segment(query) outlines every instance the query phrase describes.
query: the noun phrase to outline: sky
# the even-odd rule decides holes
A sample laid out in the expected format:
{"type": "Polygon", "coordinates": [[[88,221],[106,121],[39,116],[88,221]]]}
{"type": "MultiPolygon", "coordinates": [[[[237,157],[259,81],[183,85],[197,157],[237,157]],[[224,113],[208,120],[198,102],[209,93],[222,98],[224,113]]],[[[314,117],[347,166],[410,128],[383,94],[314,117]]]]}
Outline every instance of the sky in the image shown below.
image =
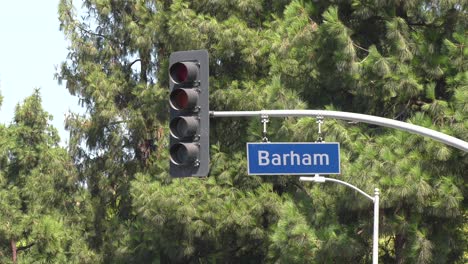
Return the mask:
{"type": "Polygon", "coordinates": [[[78,98],[70,95],[65,86],[65,82],[60,86],[53,76],[57,72],[56,68],[65,60],[68,53],[68,42],[59,28],[58,11],[58,0],[49,0],[43,1],[31,0],[15,1],[1,0],[0,5],[0,92],[3,97],[3,102],[0,109],[0,123],[10,124],[13,120],[15,106],[33,93],[35,88],[40,88],[43,108],[54,117],[50,123],[59,131],[62,146],[70,138],[64,128],[64,115],[70,111],[83,113],[84,111],[78,104],[78,98]]]}

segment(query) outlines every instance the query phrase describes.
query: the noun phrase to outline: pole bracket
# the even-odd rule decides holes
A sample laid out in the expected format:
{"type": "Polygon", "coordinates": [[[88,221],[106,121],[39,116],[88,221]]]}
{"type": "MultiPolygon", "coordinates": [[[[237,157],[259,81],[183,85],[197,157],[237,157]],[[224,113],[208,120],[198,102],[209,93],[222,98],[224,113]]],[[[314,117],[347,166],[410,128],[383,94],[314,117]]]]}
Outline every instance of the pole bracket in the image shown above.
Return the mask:
{"type": "Polygon", "coordinates": [[[316,118],[316,122],[318,125],[318,138],[316,142],[320,142],[318,143],[325,141],[323,140],[322,131],[322,125],[324,122],[324,117],[320,115],[317,115],[316,118]]]}
{"type": "Polygon", "coordinates": [[[269,119],[268,115],[264,114],[262,114],[261,117],[261,122],[263,125],[262,138],[262,142],[271,142],[268,140],[267,133],[267,123],[269,123],[269,119]]]}

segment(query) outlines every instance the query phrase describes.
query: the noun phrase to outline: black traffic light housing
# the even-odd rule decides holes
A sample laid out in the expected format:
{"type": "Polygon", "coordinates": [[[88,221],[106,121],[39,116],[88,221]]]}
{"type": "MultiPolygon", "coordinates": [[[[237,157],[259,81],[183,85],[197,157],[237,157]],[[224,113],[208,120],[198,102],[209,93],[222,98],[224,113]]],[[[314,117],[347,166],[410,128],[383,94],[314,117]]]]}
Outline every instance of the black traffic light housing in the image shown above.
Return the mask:
{"type": "Polygon", "coordinates": [[[170,54],[169,63],[170,109],[170,143],[169,147],[170,157],[170,175],[174,177],[207,176],[209,171],[209,65],[208,52],[205,50],[194,50],[190,51],[180,51],[170,54]]]}

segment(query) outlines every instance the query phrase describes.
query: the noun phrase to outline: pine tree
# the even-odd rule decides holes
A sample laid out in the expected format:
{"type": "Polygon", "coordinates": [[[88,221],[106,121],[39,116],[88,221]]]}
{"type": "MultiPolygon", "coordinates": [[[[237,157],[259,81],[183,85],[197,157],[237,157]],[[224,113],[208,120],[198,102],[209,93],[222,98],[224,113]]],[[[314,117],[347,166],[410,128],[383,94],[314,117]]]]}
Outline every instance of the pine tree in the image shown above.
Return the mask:
{"type": "Polygon", "coordinates": [[[0,228],[0,263],[28,263],[32,262],[45,263],[61,263],[65,262],[78,263],[93,263],[96,259],[96,255],[88,249],[86,240],[82,237],[85,231],[84,218],[79,214],[86,214],[86,193],[82,192],[73,164],[67,155],[66,150],[58,146],[59,139],[56,129],[47,124],[52,117],[42,109],[39,91],[37,89],[33,95],[25,99],[23,104],[17,106],[13,123],[8,126],[0,126],[0,212],[0,220],[2,224],[0,228]]]}
{"type": "MultiPolygon", "coordinates": [[[[62,66],[57,78],[67,81],[67,87],[87,109],[86,116],[71,115],[66,123],[71,135],[70,149],[82,179],[87,185],[94,209],[91,246],[106,262],[153,261],[167,263],[208,262],[257,262],[366,263],[371,257],[372,203],[349,190],[333,185],[315,186],[301,183],[292,176],[246,176],[245,142],[261,140],[261,122],[253,119],[214,119],[211,123],[212,161],[209,179],[172,179],[168,177],[167,133],[167,71],[169,54],[176,50],[207,49],[210,54],[210,110],[313,109],[340,110],[382,116],[421,125],[467,140],[467,120],[466,5],[457,1],[251,1],[125,1],[85,0],[80,19],[69,0],[62,0],[59,7],[60,26],[70,42],[69,59],[62,66]]],[[[461,232],[466,206],[465,174],[468,169],[466,153],[410,133],[341,121],[325,120],[325,141],[340,141],[342,149],[342,178],[369,193],[377,186],[382,190],[380,257],[384,263],[404,263],[461,262],[466,241],[461,232]]],[[[271,119],[268,130],[271,141],[315,141],[317,137],[316,120],[309,118],[271,119]]]]}

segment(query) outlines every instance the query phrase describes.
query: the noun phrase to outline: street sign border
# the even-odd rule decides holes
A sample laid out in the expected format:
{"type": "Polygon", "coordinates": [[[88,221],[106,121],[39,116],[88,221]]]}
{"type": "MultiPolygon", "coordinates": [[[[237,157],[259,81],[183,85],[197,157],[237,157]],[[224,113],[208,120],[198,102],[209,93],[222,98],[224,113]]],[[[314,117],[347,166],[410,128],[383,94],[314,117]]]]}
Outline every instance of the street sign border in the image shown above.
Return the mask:
{"type": "Polygon", "coordinates": [[[313,175],[317,174],[324,175],[337,175],[341,174],[341,152],[340,143],[338,142],[248,142],[246,143],[247,161],[247,174],[250,175],[313,175]],[[324,144],[333,144],[338,146],[338,172],[336,173],[251,173],[249,163],[249,156],[248,145],[250,144],[311,144],[315,145],[324,144]]]}

